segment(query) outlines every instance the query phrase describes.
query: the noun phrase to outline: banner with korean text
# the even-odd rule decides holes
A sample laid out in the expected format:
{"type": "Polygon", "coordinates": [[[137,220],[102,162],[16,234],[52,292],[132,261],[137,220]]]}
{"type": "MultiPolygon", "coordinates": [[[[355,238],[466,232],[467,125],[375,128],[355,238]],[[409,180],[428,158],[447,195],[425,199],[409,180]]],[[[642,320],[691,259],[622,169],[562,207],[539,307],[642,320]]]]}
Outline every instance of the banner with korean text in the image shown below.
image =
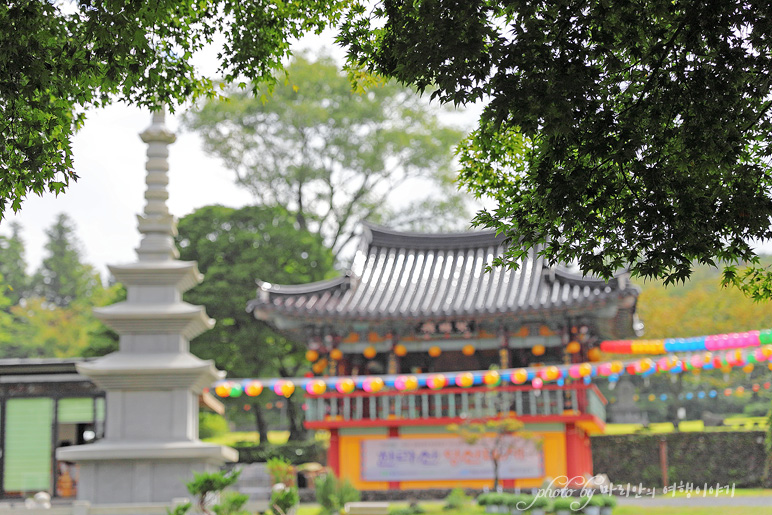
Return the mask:
{"type": "MultiPolygon", "coordinates": [[[[493,465],[489,455],[490,441],[483,441],[471,446],[456,438],[414,439],[390,438],[381,440],[363,440],[361,446],[362,480],[369,481],[445,480],[464,479],[493,479],[493,465]]],[[[530,438],[508,437],[509,442],[500,461],[499,472],[500,479],[537,478],[544,476],[543,457],[540,440],[530,438]]]]}

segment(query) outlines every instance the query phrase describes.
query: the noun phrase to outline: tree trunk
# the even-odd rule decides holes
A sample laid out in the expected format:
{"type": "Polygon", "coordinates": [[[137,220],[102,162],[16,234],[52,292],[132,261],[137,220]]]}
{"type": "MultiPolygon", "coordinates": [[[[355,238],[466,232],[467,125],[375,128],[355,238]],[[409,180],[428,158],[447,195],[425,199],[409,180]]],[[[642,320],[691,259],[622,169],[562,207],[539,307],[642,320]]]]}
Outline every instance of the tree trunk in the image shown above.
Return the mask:
{"type": "Polygon", "coordinates": [[[494,474],[494,478],[493,491],[497,491],[499,483],[499,460],[497,459],[493,459],[492,462],[493,462],[494,474]]]}
{"type": "MultiPolygon", "coordinates": [[[[303,425],[303,414],[293,397],[289,397],[285,399],[286,401],[286,410],[289,428],[289,441],[301,441],[306,439],[307,433],[303,425]]],[[[278,368],[279,372],[282,377],[293,377],[299,369],[299,365],[295,365],[289,370],[284,363],[280,363],[278,368]]],[[[302,393],[300,398],[302,399],[302,393]]]]}
{"type": "Polygon", "coordinates": [[[261,403],[257,401],[252,404],[255,415],[256,429],[259,435],[259,439],[260,443],[268,443],[268,428],[261,403]]]}
{"type": "Polygon", "coordinates": [[[303,415],[302,410],[299,410],[297,404],[293,399],[293,397],[286,398],[287,414],[289,425],[289,441],[301,441],[307,439],[307,432],[303,425],[303,420],[302,422],[303,415]]]}

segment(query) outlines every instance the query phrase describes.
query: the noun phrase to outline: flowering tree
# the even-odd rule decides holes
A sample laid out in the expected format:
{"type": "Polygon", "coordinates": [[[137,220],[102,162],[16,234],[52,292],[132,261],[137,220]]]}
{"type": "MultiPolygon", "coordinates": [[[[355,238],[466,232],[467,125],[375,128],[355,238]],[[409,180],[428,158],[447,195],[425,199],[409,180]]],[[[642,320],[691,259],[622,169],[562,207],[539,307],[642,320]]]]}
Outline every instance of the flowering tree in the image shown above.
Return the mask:
{"type": "Polygon", "coordinates": [[[523,427],[523,423],[515,418],[504,418],[502,419],[491,419],[484,422],[465,422],[461,424],[451,424],[446,428],[451,432],[458,435],[467,445],[481,445],[486,451],[493,466],[494,476],[494,489],[498,488],[499,478],[499,466],[502,459],[508,454],[513,451],[517,444],[513,436],[528,437],[528,435],[520,432],[523,427]]]}

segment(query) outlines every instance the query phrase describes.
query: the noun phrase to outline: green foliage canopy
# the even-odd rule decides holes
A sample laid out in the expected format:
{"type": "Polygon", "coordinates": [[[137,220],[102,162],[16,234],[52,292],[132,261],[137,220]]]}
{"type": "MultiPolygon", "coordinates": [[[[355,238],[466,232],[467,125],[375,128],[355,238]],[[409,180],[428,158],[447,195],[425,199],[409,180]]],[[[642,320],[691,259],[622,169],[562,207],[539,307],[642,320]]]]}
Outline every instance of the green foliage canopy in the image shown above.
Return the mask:
{"type": "MultiPolygon", "coordinates": [[[[237,209],[209,205],[182,218],[179,223],[177,240],[181,259],[196,261],[205,278],[202,284],[185,293],[184,299],[193,304],[206,306],[207,313],[218,322],[213,329],[202,334],[191,342],[191,352],[204,359],[213,359],[218,368],[226,370],[230,377],[294,377],[307,363],[304,358],[305,347],[303,343],[289,340],[246,312],[246,305],[256,294],[255,279],[261,279],[286,284],[299,284],[321,280],[333,271],[333,256],[318,236],[297,228],[295,215],[280,208],[248,207],[237,209]]],[[[286,399],[291,439],[303,439],[302,412],[292,399],[286,399]]],[[[258,425],[262,424],[260,403],[256,402],[253,406],[258,425]]]]}
{"type": "Polygon", "coordinates": [[[117,100],[154,109],[166,104],[172,107],[193,97],[216,95],[214,84],[193,66],[194,53],[221,37],[225,41],[218,56],[220,63],[218,73],[228,82],[245,79],[256,81],[273,80],[273,71],[289,53],[289,40],[306,33],[320,30],[337,19],[346,0],[304,0],[300,2],[277,2],[270,0],[156,0],[149,2],[118,0],[76,0],[69,2],[53,2],[45,0],[9,0],[0,5],[0,125],[3,140],[0,149],[0,219],[8,206],[17,212],[28,193],[61,192],[73,180],[71,140],[74,133],[84,122],[86,109],[105,105],[117,100]]]}
{"type": "MultiPolygon", "coordinates": [[[[512,245],[499,263],[513,265],[529,248],[545,246],[543,252],[551,261],[578,262],[583,272],[608,277],[625,266],[635,275],[680,282],[689,276],[694,265],[756,260],[751,240],[771,238],[772,196],[768,136],[772,127],[772,24],[772,4],[758,0],[643,2],[603,0],[541,2],[485,0],[470,3],[441,0],[385,0],[351,10],[338,39],[349,48],[350,66],[391,76],[421,89],[434,87],[433,96],[444,102],[460,104],[489,99],[479,126],[459,152],[465,169],[461,179],[475,194],[492,196],[499,205],[476,216],[476,223],[504,232],[512,245]]],[[[765,271],[744,275],[729,266],[724,280],[746,286],[746,292],[758,297],[772,297],[772,276],[765,271]]]]}
{"type": "Polygon", "coordinates": [[[272,92],[258,97],[234,88],[226,91],[227,101],[212,99],[186,114],[187,125],[202,134],[205,150],[221,158],[237,175],[237,181],[251,192],[260,205],[283,207],[296,213],[300,228],[322,234],[335,254],[353,238],[355,224],[364,219],[396,226],[424,227],[441,225],[449,219],[466,221],[464,205],[454,182],[456,174],[452,166],[452,147],[462,139],[462,133],[442,123],[437,116],[438,112],[412,90],[393,83],[378,82],[365,92],[354,92],[347,77],[330,57],[314,59],[297,55],[286,69],[286,80],[278,82],[272,92]],[[420,178],[437,188],[436,199],[419,198],[396,209],[387,203],[394,200],[394,191],[408,180],[420,178]]]}
{"type": "Polygon", "coordinates": [[[316,236],[296,229],[294,215],[284,210],[255,207],[236,209],[219,206],[208,206],[196,210],[179,221],[176,242],[180,251],[180,259],[196,261],[205,278],[201,284],[185,293],[184,299],[193,304],[206,306],[208,315],[217,320],[217,326],[191,341],[191,352],[204,359],[214,359],[217,367],[228,371],[230,377],[251,377],[280,374],[280,369],[291,369],[303,360],[303,347],[283,337],[245,311],[246,305],[256,294],[255,280],[260,279],[287,284],[300,284],[324,279],[333,269],[333,257],[316,236]]]}

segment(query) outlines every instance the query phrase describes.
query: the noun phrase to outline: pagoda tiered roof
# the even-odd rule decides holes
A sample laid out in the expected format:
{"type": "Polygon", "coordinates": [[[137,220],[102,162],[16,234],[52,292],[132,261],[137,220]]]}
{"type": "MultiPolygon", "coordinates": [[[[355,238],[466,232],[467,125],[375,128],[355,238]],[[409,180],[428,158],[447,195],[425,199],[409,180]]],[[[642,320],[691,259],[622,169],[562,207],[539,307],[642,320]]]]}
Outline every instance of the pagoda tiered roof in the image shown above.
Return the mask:
{"type": "Polygon", "coordinates": [[[258,297],[248,303],[247,310],[280,329],[293,329],[299,326],[326,324],[338,325],[348,323],[356,327],[432,320],[465,321],[526,319],[545,314],[577,316],[590,312],[607,320],[608,338],[633,335],[633,315],[638,291],[621,276],[608,281],[580,276],[561,266],[550,266],[532,249],[516,270],[497,266],[486,272],[486,266],[504,251],[503,238],[490,231],[438,234],[400,232],[366,223],[363,228],[362,242],[349,271],[336,279],[300,285],[279,285],[258,281],[258,297]]]}

